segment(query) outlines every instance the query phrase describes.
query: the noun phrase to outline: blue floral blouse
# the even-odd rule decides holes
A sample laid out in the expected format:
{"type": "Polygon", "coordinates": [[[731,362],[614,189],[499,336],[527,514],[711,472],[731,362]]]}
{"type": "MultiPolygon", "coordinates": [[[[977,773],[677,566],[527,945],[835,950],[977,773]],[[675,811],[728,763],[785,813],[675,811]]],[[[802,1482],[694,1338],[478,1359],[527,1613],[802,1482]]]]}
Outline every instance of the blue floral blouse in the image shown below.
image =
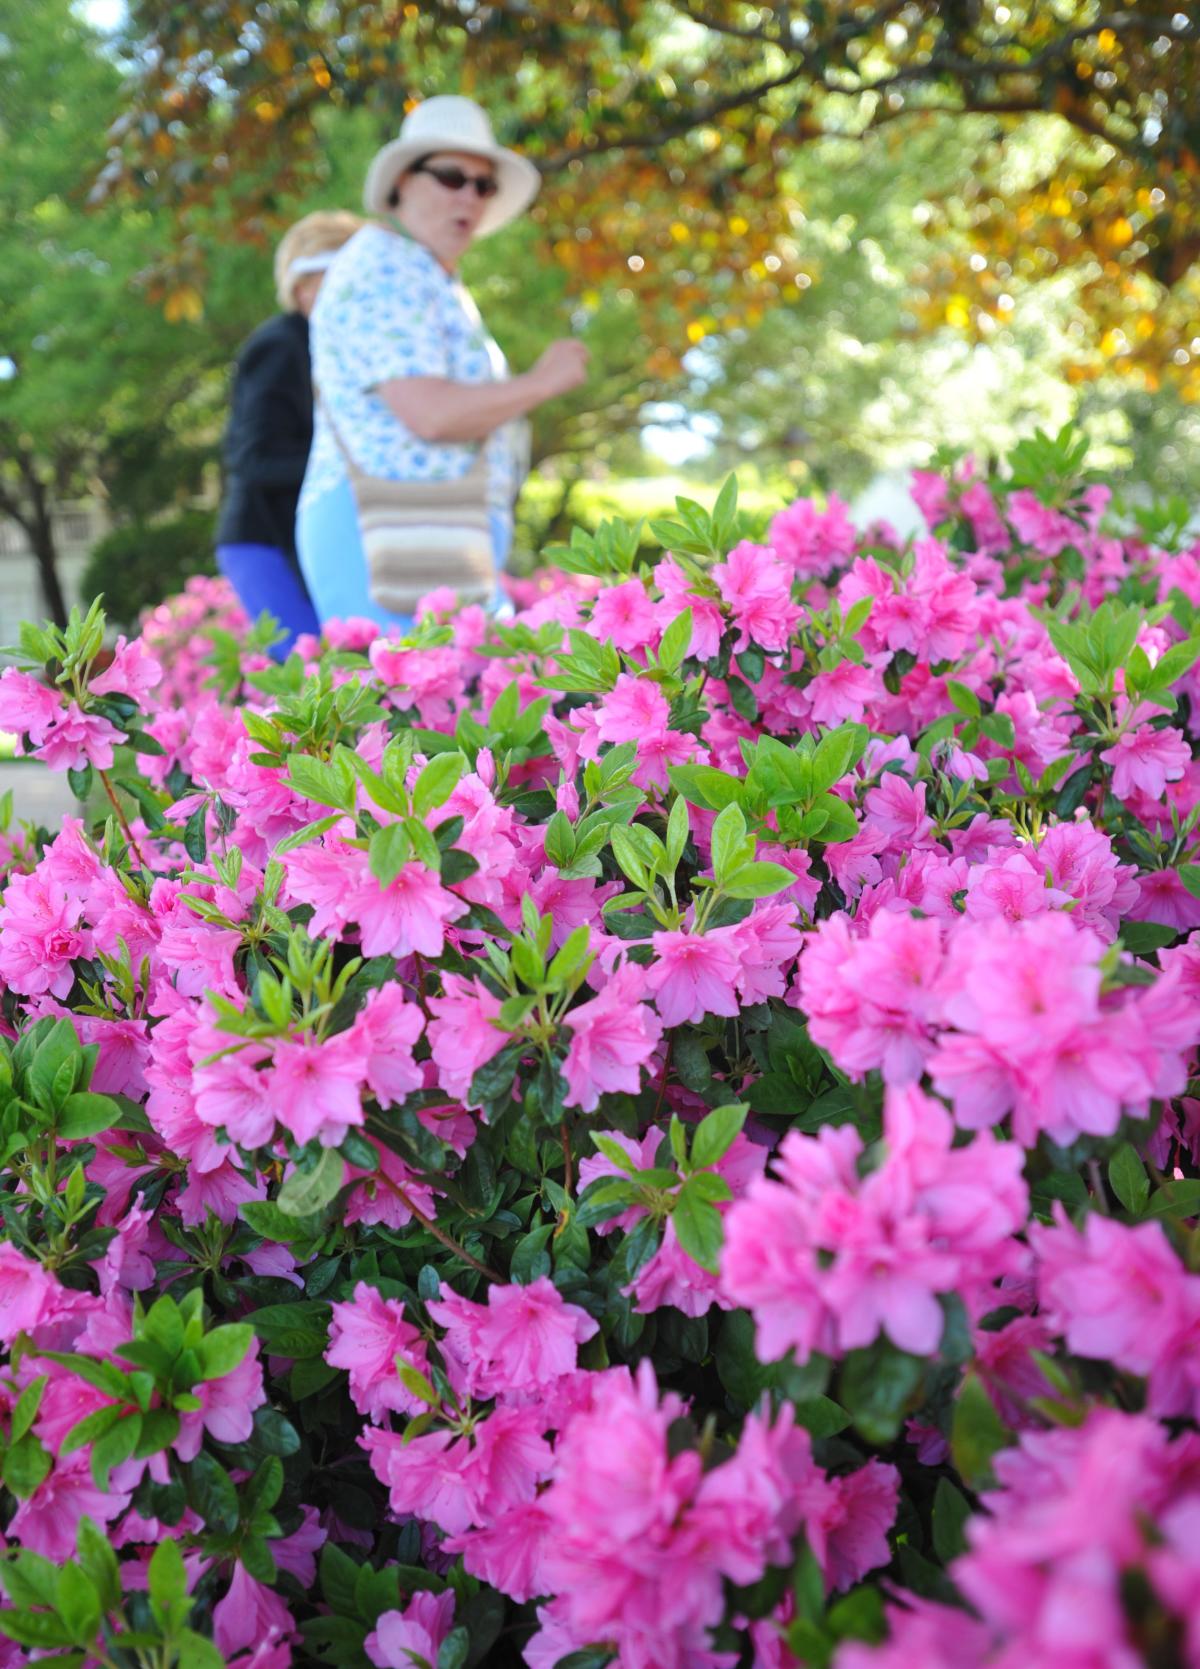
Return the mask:
{"type": "MultiPolygon", "coordinates": [[[[375,224],[367,224],[342,247],[324,278],[310,322],[310,345],[317,400],[313,443],[300,500],[300,512],[345,480],[345,467],[329,423],[331,415],[343,444],[365,474],[400,480],[447,480],[466,474],[478,450],[476,443],[427,443],[405,427],[378,394],[379,385],[391,379],[430,376],[471,384],[508,377],[506,360],[484,325],[470,293],[419,242],[375,224]]],[[[499,427],[485,441],[491,508],[511,520],[512,505],[528,467],[529,426],[520,420],[499,427]]]]}

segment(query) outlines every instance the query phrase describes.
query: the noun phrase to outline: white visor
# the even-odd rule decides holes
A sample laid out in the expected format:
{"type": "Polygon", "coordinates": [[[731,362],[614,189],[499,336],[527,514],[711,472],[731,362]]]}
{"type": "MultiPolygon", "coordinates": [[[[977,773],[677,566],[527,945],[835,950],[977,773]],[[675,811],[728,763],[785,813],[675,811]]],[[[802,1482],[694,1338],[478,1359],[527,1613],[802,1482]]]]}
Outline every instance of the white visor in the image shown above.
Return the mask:
{"type": "Polygon", "coordinates": [[[337,250],[329,250],[298,258],[290,263],[287,270],[290,277],[297,277],[310,274],[323,273],[329,268],[338,252],[337,250]]]}

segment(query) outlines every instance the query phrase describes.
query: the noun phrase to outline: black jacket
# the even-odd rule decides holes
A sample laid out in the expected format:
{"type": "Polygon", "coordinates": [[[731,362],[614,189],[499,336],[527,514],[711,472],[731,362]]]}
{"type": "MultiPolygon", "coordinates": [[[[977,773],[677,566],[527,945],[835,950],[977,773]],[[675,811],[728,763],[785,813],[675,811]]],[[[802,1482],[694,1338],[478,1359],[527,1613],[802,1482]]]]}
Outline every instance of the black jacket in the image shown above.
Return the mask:
{"type": "Polygon", "coordinates": [[[307,319],[296,311],[271,318],[254,332],[239,352],[233,390],[231,415],[224,439],[225,493],[217,529],[217,544],[257,543],[274,547],[295,558],[295,515],[313,434],[313,396],[307,319]]]}

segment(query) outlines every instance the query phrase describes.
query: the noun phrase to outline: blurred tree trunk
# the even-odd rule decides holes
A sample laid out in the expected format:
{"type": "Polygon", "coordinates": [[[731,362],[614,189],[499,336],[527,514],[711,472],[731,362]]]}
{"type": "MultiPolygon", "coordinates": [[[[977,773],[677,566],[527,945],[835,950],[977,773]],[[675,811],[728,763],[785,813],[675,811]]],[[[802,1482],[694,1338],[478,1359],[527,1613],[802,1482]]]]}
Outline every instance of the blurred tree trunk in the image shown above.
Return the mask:
{"type": "Polygon", "coordinates": [[[65,628],[68,613],[58,566],[59,553],[53,523],[50,495],[33,462],[26,454],[19,452],[11,461],[15,463],[23,491],[19,493],[14,484],[0,485],[0,514],[20,527],[27,538],[38,572],[44,611],[58,625],[65,628]]]}

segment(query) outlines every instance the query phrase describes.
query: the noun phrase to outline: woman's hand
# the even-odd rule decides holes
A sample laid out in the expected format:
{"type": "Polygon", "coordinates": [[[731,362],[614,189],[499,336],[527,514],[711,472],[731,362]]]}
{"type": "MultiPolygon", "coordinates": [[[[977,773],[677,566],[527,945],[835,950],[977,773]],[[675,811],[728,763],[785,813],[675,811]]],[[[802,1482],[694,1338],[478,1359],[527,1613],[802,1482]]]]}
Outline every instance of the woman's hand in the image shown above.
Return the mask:
{"type": "Polygon", "coordinates": [[[534,385],[544,390],[542,397],[547,400],[566,393],[582,385],[586,380],[590,355],[585,343],[573,338],[555,340],[545,349],[527,375],[534,385]]]}
{"type": "Polygon", "coordinates": [[[484,438],[500,425],[516,417],[522,417],[542,403],[581,385],[586,378],[590,350],[576,339],[561,339],[550,344],[530,371],[514,378],[475,384],[464,384],[441,378],[421,377],[389,380],[378,385],[378,392],[391,411],[412,433],[431,443],[474,441],[484,438]]]}

